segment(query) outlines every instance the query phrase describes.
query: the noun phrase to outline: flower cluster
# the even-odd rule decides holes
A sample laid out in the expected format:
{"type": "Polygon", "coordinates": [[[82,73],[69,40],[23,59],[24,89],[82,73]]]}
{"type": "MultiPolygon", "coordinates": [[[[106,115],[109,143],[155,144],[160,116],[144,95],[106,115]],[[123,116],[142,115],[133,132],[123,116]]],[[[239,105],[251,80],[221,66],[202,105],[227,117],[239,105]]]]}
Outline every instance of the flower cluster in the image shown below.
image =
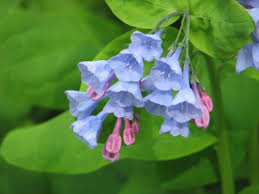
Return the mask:
{"type": "Polygon", "coordinates": [[[251,67],[255,67],[259,72],[259,1],[257,0],[243,0],[242,2],[246,4],[250,8],[246,9],[248,13],[249,13],[253,20],[256,28],[252,34],[253,44],[252,44],[248,42],[238,53],[238,55],[236,65],[236,72],[239,73],[241,72],[247,68],[251,67]]]}
{"type": "Polygon", "coordinates": [[[165,118],[160,130],[161,133],[169,133],[175,136],[181,135],[185,137],[189,135],[188,121],[193,120],[199,128],[207,128],[209,123],[209,113],[212,109],[212,101],[202,89],[200,92],[196,81],[190,87],[189,74],[189,64],[185,64],[183,73],[179,58],[183,49],[179,47],[175,50],[170,50],[167,57],[161,58],[163,51],[161,46],[162,42],[161,37],[162,31],[160,30],[154,34],[147,34],[137,31],[131,34],[131,42],[128,48],[123,50],[117,55],[112,57],[108,60],[90,61],[79,62],[78,67],[82,76],[82,82],[89,86],[86,92],[73,91],[69,90],[65,92],[70,103],[70,113],[78,119],[71,126],[78,139],[84,142],[92,149],[96,147],[99,135],[102,127],[102,123],[109,114],[113,114],[117,119],[113,131],[108,138],[103,148],[103,158],[112,161],[118,160],[122,142],[121,131],[124,119],[125,126],[123,132],[123,140],[126,145],[131,145],[135,143],[136,135],[140,131],[139,118],[134,114],[133,107],[145,107],[146,111],[151,114],[161,116],[165,118]],[[105,98],[109,99],[102,111],[96,115],[91,115],[99,102],[105,98]],[[144,77],[144,61],[150,62],[155,60],[154,67],[151,69],[150,74],[144,77]],[[146,92],[149,94],[143,98],[141,93],[146,92]],[[173,91],[178,91],[174,97],[173,91]]]}

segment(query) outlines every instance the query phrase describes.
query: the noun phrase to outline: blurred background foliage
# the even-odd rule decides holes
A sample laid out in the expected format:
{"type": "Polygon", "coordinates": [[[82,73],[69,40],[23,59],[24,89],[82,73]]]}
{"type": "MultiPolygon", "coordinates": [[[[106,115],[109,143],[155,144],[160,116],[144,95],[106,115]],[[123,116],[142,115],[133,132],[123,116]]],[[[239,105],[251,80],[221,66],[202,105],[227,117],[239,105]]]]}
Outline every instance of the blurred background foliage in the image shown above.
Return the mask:
{"type": "MultiPolygon", "coordinates": [[[[0,124],[0,151],[0,194],[51,194],[116,193],[121,194],[134,193],[138,194],[147,193],[219,194],[220,190],[219,174],[217,165],[217,161],[213,147],[216,142],[213,114],[208,132],[203,132],[192,126],[192,134],[190,139],[174,138],[167,136],[158,136],[158,127],[162,120],[156,117],[145,118],[146,113],[142,111],[142,121],[150,131],[143,130],[137,139],[136,144],[130,148],[122,147],[121,160],[115,163],[111,164],[101,158],[102,146],[97,147],[96,151],[91,151],[82,143],[76,140],[69,130],[69,125],[73,119],[68,113],[62,113],[68,109],[68,104],[64,91],[68,89],[80,90],[80,74],[76,65],[79,61],[96,59],[107,59],[121,50],[129,41],[129,30],[134,29],[116,18],[103,0],[0,0],[0,124]],[[6,136],[5,142],[1,144],[6,136]]],[[[259,82],[258,73],[250,69],[238,76],[235,72],[235,58],[227,61],[214,59],[221,76],[221,84],[226,122],[230,141],[231,156],[234,169],[237,190],[240,191],[250,184],[249,176],[252,172],[249,168],[249,154],[252,150],[250,143],[250,139],[254,131],[258,129],[259,111],[259,82]]],[[[206,57],[201,53],[191,59],[202,82],[211,95],[208,73],[206,67],[206,57]]],[[[165,49],[174,39],[177,31],[171,27],[166,30],[168,40],[164,44],[165,49]]],[[[258,188],[252,187],[242,191],[242,194],[257,192],[258,188]]],[[[111,119],[104,125],[110,127],[111,119]]],[[[178,27],[177,23],[173,26],[178,27]]]]}

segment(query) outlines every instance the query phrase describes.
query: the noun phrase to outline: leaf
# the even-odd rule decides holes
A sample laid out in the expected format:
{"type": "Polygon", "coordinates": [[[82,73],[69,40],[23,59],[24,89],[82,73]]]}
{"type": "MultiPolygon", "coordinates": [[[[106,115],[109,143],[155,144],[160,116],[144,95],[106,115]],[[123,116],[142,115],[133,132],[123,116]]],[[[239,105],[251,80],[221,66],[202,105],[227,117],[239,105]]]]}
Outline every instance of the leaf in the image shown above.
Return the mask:
{"type": "Polygon", "coordinates": [[[236,1],[232,0],[227,1],[223,0],[208,1],[200,0],[194,0],[190,1],[186,0],[147,0],[143,1],[133,0],[106,0],[106,2],[116,16],[124,22],[135,27],[151,29],[164,17],[174,12],[182,10],[188,10],[190,14],[190,40],[195,47],[211,56],[221,58],[228,58],[237,52],[247,42],[254,27],[252,20],[246,11],[236,1]]]}
{"type": "MultiPolygon", "coordinates": [[[[104,122],[99,144],[95,150],[91,150],[83,143],[75,138],[73,132],[68,129],[74,118],[67,112],[59,116],[38,126],[15,130],[9,133],[2,144],[1,151],[1,155],[11,164],[24,168],[32,170],[48,172],[65,173],[71,174],[86,173],[93,171],[110,163],[103,159],[101,155],[103,144],[106,140],[113,127],[115,118],[112,115],[104,122]]],[[[159,130],[163,119],[155,116],[151,116],[143,109],[137,111],[139,112],[141,119],[140,123],[141,131],[136,137],[136,143],[128,147],[123,145],[121,149],[121,159],[125,158],[147,160],[170,160],[186,156],[198,152],[215,143],[216,139],[213,135],[195,128],[191,126],[192,135],[187,139],[180,137],[173,137],[170,135],[159,135],[159,130]]],[[[98,56],[103,56],[104,59],[110,57],[125,45],[125,40],[129,41],[130,32],[111,42],[98,56]],[[113,50],[108,48],[114,48],[113,50]]],[[[177,32],[170,27],[166,32],[174,38],[177,32]]],[[[103,106],[99,106],[99,111],[103,106]]]]}
{"type": "Polygon", "coordinates": [[[258,194],[259,192],[259,186],[257,185],[255,186],[250,186],[242,190],[239,194],[258,194]]]}
{"type": "Polygon", "coordinates": [[[103,17],[96,16],[78,6],[74,6],[69,8],[60,9],[56,12],[53,11],[40,14],[36,12],[28,10],[24,11],[17,9],[13,14],[8,16],[0,25],[0,54],[1,60],[0,83],[0,94],[34,105],[60,109],[67,107],[67,99],[63,92],[67,89],[79,89],[80,74],[77,68],[77,62],[84,60],[91,60],[105,44],[113,38],[120,34],[123,30],[119,25],[103,17]]]}

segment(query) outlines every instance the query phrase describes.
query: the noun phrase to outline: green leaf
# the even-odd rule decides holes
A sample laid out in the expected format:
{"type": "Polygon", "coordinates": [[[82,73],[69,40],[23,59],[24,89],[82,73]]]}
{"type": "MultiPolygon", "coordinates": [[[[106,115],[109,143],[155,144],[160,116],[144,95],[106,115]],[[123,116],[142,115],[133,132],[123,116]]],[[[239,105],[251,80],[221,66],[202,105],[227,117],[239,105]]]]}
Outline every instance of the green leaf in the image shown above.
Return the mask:
{"type": "Polygon", "coordinates": [[[258,194],[259,192],[259,186],[257,185],[255,186],[250,186],[241,191],[239,194],[258,194]]]}
{"type": "Polygon", "coordinates": [[[34,105],[60,109],[67,107],[67,100],[64,94],[65,89],[78,89],[80,85],[80,75],[77,66],[78,62],[84,60],[91,60],[106,43],[118,35],[123,31],[122,27],[104,17],[97,16],[77,6],[68,8],[60,9],[56,12],[43,12],[40,14],[36,12],[28,10],[24,11],[18,9],[12,14],[7,17],[0,25],[0,54],[1,60],[0,83],[0,94],[34,105]]]}
{"type": "Polygon", "coordinates": [[[193,1],[185,0],[147,0],[143,1],[133,0],[106,0],[106,2],[117,17],[127,24],[137,27],[152,29],[162,18],[171,13],[182,10],[189,10],[190,14],[190,40],[195,47],[211,56],[221,58],[226,58],[234,54],[247,42],[254,27],[251,19],[247,12],[236,1],[232,0],[227,1],[223,0],[206,1],[202,0],[191,0],[193,1]]]}

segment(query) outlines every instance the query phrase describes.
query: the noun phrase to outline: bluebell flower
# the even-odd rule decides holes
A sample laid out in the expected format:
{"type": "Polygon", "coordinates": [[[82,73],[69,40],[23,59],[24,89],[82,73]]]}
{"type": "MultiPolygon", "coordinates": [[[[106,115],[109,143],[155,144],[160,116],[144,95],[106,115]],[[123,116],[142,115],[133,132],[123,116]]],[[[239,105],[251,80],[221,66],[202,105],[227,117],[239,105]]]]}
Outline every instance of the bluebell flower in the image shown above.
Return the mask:
{"type": "Polygon", "coordinates": [[[68,90],[64,92],[66,94],[69,101],[70,113],[74,116],[78,118],[79,120],[85,118],[91,114],[96,107],[98,103],[98,101],[93,101],[90,99],[88,97],[86,93],[87,92],[82,92],[70,90],[68,90]]]}
{"type": "Polygon", "coordinates": [[[253,46],[252,51],[252,56],[254,65],[259,72],[259,41],[257,44],[256,42],[253,46]]]}
{"type": "Polygon", "coordinates": [[[166,119],[163,123],[160,129],[160,133],[169,133],[174,136],[178,136],[180,135],[186,138],[188,137],[190,133],[188,125],[188,122],[180,123],[177,122],[173,119],[166,119]]]}
{"type": "Polygon", "coordinates": [[[131,42],[129,46],[129,50],[137,55],[141,56],[142,57],[147,61],[150,62],[155,58],[155,59],[159,58],[162,54],[163,51],[161,46],[162,42],[160,36],[162,32],[163,31],[159,31],[155,34],[145,34],[141,32],[137,31],[135,31],[131,36],[131,42]]]}
{"type": "Polygon", "coordinates": [[[243,48],[239,50],[237,58],[236,67],[236,72],[239,73],[246,69],[246,68],[253,67],[254,67],[254,64],[252,55],[252,51],[253,45],[249,43],[247,43],[243,48]]]}
{"type": "Polygon", "coordinates": [[[199,118],[202,116],[202,112],[200,107],[196,100],[195,96],[189,84],[189,66],[185,64],[184,68],[183,83],[183,89],[180,90],[176,95],[174,99],[172,104],[167,108],[167,114],[172,118],[177,121],[177,122],[182,123],[186,122],[192,119],[199,118]]]}
{"type": "Polygon", "coordinates": [[[172,104],[173,100],[172,90],[166,91],[154,90],[154,91],[143,99],[145,104],[145,109],[151,114],[160,116],[167,117],[166,110],[168,106],[172,104]]]}
{"type": "Polygon", "coordinates": [[[259,8],[259,1],[257,0],[240,0],[243,2],[254,7],[259,8]]]}
{"type": "Polygon", "coordinates": [[[139,82],[128,82],[118,81],[107,90],[107,95],[115,102],[121,107],[129,107],[134,105],[137,107],[143,107],[144,105],[142,96],[139,85],[139,82]]]}
{"type": "Polygon", "coordinates": [[[104,112],[109,113],[113,113],[116,117],[121,118],[126,118],[130,120],[134,119],[133,118],[133,108],[132,106],[128,107],[120,107],[114,100],[110,99],[106,104],[104,108],[103,109],[104,112]]]}
{"type": "Polygon", "coordinates": [[[141,91],[145,92],[149,92],[150,93],[155,90],[156,90],[156,87],[155,87],[153,82],[150,76],[147,76],[141,80],[141,91]]]}
{"type": "Polygon", "coordinates": [[[93,116],[89,116],[83,119],[75,121],[71,126],[71,127],[75,133],[77,138],[85,143],[92,149],[96,147],[99,135],[102,128],[102,124],[104,120],[108,115],[108,113],[106,113],[103,111],[98,114],[99,115],[93,116]]]}
{"type": "Polygon", "coordinates": [[[82,82],[89,86],[90,86],[96,91],[94,92],[100,93],[102,92],[105,85],[108,80],[109,80],[113,73],[113,71],[109,65],[108,66],[107,61],[103,60],[98,60],[100,61],[84,61],[79,63],[78,66],[79,69],[82,74],[82,82]]]}
{"type": "Polygon", "coordinates": [[[151,71],[150,75],[154,84],[157,89],[162,90],[172,90],[170,89],[176,90],[180,90],[182,85],[182,70],[179,61],[179,57],[181,52],[181,48],[177,48],[177,49],[173,55],[165,58],[161,58],[157,60],[156,59],[155,65],[156,66],[151,69],[151,71]]]}
{"type": "Polygon", "coordinates": [[[137,82],[138,81],[142,78],[143,74],[143,61],[141,57],[141,56],[136,55],[131,52],[127,49],[124,49],[117,55],[113,57],[108,60],[108,63],[110,66],[114,71],[117,78],[121,81],[133,81],[137,82]]]}

